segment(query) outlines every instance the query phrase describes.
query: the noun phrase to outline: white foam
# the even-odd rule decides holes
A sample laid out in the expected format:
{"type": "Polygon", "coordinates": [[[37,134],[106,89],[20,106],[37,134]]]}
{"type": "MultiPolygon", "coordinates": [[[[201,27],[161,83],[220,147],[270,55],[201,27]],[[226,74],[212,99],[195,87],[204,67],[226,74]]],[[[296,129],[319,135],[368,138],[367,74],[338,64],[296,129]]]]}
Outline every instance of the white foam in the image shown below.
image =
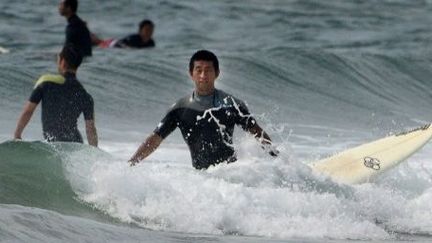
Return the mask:
{"type": "MultiPolygon", "coordinates": [[[[126,164],[127,158],[119,159],[118,154],[114,156],[107,154],[103,155],[76,153],[69,155],[70,163],[66,166],[71,182],[81,199],[90,203],[125,222],[132,222],[151,229],[192,233],[257,235],[269,237],[296,238],[378,239],[391,239],[395,237],[386,231],[386,227],[390,227],[406,219],[412,219],[408,212],[417,211],[421,214],[430,209],[427,203],[430,193],[424,195],[424,199],[414,199],[423,203],[423,209],[416,207],[416,202],[391,188],[378,184],[369,184],[348,188],[338,186],[319,179],[309,185],[305,180],[309,176],[303,165],[283,158],[273,159],[257,150],[252,142],[243,141],[240,147],[239,160],[232,164],[222,164],[204,171],[199,171],[192,168],[189,158],[180,144],[166,146],[157,154],[133,168],[126,164]]],[[[421,223],[414,224],[419,227],[428,228],[430,224],[426,219],[429,214],[425,214],[421,223]]],[[[136,149],[137,145],[124,144],[127,154],[136,149]]],[[[104,148],[122,148],[120,144],[112,144],[104,148]]]]}

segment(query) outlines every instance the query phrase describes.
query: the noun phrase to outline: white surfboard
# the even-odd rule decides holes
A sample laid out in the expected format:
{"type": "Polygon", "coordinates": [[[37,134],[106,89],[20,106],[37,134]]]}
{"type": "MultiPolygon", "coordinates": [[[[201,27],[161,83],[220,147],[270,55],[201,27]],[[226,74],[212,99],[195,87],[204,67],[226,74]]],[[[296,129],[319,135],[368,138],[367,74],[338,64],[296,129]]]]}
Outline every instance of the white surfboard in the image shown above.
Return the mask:
{"type": "Polygon", "coordinates": [[[312,169],[316,172],[322,173],[328,175],[335,181],[347,184],[355,184],[367,182],[383,172],[388,170],[396,166],[414,153],[428,142],[432,137],[432,127],[429,123],[428,125],[409,131],[387,137],[349,149],[340,153],[325,159],[320,160],[311,164],[312,169]]]}

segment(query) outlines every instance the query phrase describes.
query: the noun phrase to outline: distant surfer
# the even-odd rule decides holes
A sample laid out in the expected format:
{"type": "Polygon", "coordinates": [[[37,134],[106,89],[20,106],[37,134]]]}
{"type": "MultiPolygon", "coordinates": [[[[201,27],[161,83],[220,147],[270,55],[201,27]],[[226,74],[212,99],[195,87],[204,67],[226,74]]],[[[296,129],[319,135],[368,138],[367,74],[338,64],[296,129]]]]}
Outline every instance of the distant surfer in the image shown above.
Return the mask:
{"type": "Polygon", "coordinates": [[[102,48],[109,48],[113,47],[118,48],[137,48],[135,49],[143,48],[147,48],[154,47],[155,43],[152,37],[154,30],[154,24],[151,20],[145,19],[139,23],[138,33],[127,36],[121,39],[111,39],[103,40],[101,39],[93,33],[91,35],[93,45],[97,45],[102,48]]]}
{"type": "Polygon", "coordinates": [[[155,151],[164,139],[174,130],[179,127],[184,139],[188,146],[191,154],[193,166],[197,169],[205,169],[212,165],[214,165],[224,162],[230,163],[236,161],[236,155],[233,146],[233,134],[235,125],[239,125],[260,141],[264,148],[273,156],[277,156],[278,151],[273,148],[271,139],[263,130],[249,112],[247,107],[244,102],[225,92],[214,87],[215,81],[219,75],[219,63],[217,58],[212,52],[205,50],[200,50],[191,57],[189,64],[189,74],[195,85],[193,93],[178,100],[170,109],[151,135],[140,146],[136,152],[129,161],[130,165],[135,165],[155,151]]]}
{"type": "Polygon", "coordinates": [[[59,13],[67,19],[68,23],[66,27],[66,34],[65,45],[69,44],[73,44],[75,46],[81,51],[83,56],[92,56],[92,45],[90,33],[86,23],[82,19],[78,17],[77,13],[78,5],[78,0],[62,0],[59,4],[59,13]]]}
{"type": "Polygon", "coordinates": [[[92,97],[86,91],[76,77],[76,72],[82,61],[82,56],[78,49],[71,45],[66,45],[59,54],[57,63],[58,69],[60,75],[44,75],[39,78],[29,99],[25,105],[21,115],[18,121],[14,136],[15,139],[21,139],[22,133],[30,120],[38,104],[42,101],[42,122],[44,138],[48,141],[53,141],[74,142],[83,143],[82,137],[77,127],[77,121],[80,115],[84,115],[87,139],[89,144],[94,146],[98,146],[98,139],[94,119],[94,105],[92,97]]]}

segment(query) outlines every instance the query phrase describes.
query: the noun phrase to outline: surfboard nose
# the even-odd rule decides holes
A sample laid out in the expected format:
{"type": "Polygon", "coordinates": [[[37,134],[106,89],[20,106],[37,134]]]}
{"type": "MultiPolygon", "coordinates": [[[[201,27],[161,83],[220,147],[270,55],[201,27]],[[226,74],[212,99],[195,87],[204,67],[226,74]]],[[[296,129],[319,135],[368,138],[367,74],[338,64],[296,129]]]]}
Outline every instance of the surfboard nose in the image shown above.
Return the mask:
{"type": "Polygon", "coordinates": [[[374,141],[343,151],[333,156],[314,162],[311,166],[315,172],[326,174],[335,181],[347,184],[355,184],[367,182],[376,176],[396,166],[409,157],[425,145],[432,137],[432,130],[431,123],[423,126],[374,141]]]}

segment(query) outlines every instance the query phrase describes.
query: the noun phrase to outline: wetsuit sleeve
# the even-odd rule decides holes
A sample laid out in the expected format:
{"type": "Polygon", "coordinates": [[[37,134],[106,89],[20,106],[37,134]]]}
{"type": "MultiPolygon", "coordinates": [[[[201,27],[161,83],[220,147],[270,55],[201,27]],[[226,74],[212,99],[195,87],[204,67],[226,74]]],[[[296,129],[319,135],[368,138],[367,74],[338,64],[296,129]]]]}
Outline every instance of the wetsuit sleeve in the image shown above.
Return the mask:
{"type": "Polygon", "coordinates": [[[125,47],[123,46],[134,48],[142,48],[146,47],[151,46],[151,43],[143,43],[140,36],[136,34],[132,34],[134,35],[130,35],[120,40],[116,43],[116,47],[125,47]]]}
{"type": "Polygon", "coordinates": [[[38,104],[41,100],[43,95],[43,89],[41,85],[40,85],[36,87],[31,94],[29,98],[29,100],[30,102],[38,104]]]}
{"type": "Polygon", "coordinates": [[[255,118],[253,118],[248,109],[246,105],[242,102],[238,102],[238,108],[237,121],[236,123],[241,126],[244,130],[247,130],[252,127],[256,124],[256,122],[255,118]]]}
{"type": "Polygon", "coordinates": [[[176,117],[176,113],[175,110],[170,110],[158,125],[154,131],[154,132],[164,139],[173,131],[176,129],[177,125],[176,117]]]}
{"type": "Polygon", "coordinates": [[[91,97],[88,93],[84,104],[83,111],[84,119],[87,120],[94,120],[94,102],[92,97],[91,97]]]}
{"type": "Polygon", "coordinates": [[[130,47],[131,45],[131,36],[126,36],[128,37],[125,37],[119,40],[115,45],[117,47],[126,47],[124,46],[130,47]]]}

